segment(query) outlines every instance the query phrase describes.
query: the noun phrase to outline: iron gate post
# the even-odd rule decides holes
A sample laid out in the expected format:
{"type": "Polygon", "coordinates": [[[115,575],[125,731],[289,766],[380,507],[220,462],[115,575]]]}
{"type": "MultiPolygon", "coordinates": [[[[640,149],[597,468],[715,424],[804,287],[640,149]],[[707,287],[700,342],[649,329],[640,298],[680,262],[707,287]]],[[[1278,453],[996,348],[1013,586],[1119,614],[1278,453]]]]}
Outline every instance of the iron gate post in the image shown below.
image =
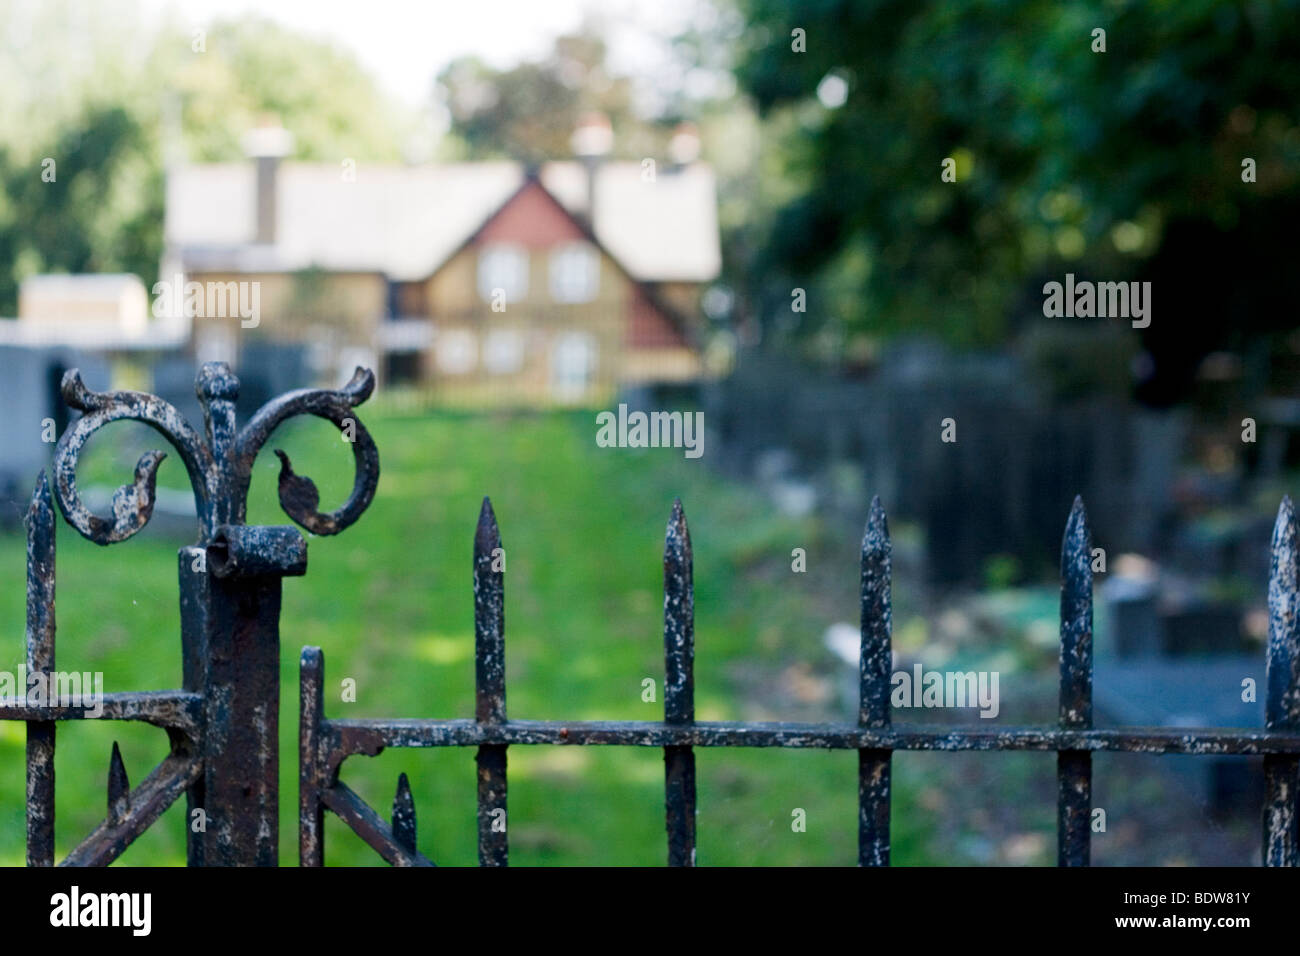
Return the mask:
{"type": "Polygon", "coordinates": [[[237,431],[235,409],[240,384],[225,363],[206,363],[196,377],[196,393],[204,412],[204,434],[200,436],[169,403],[149,394],[124,391],[97,394],[87,389],[74,369],[63,380],[64,401],[85,413],[62,434],[55,456],[55,489],[64,518],[87,539],[104,546],[133,536],[150,520],[156,497],[156,470],[166,454],[150,450],[137,463],[134,483],[117,490],[109,520],[90,513],[81,502],[75,482],[76,461],[91,433],[120,418],[141,421],[165,436],[178,451],[191,480],[199,523],[198,542],[178,552],[184,691],[201,698],[198,734],[171,733],[173,754],[197,760],[200,769],[187,788],[187,858],[189,865],[276,865],[278,861],[278,812],[280,665],[279,621],[283,578],[306,572],[307,546],[303,535],[293,526],[250,526],[245,523],[248,490],[256,456],[278,424],[304,413],[333,421],[353,450],[356,477],[350,497],[336,512],[318,513],[319,494],[312,480],[294,473],[288,457],[281,450],[278,489],[281,506],[294,521],[316,535],[336,534],[352,524],[372,501],[379,475],[378,452],[369,433],[351,411],[374,391],[374,374],[360,368],[342,390],[297,390],[270,401],[237,431]]]}
{"type": "MultiPolygon", "coordinates": [[[[306,542],[293,527],[241,527],[237,530],[277,541],[278,564],[252,574],[237,574],[224,556],[232,548],[220,538],[206,549],[191,547],[180,551],[180,571],[183,643],[196,666],[185,675],[188,689],[202,694],[205,729],[203,775],[188,792],[189,819],[193,825],[195,809],[203,810],[202,829],[190,825],[188,854],[190,865],[276,865],[278,854],[278,740],[281,577],[306,573],[306,542]]],[[[236,528],[226,528],[226,541],[237,539],[236,528]]]]}

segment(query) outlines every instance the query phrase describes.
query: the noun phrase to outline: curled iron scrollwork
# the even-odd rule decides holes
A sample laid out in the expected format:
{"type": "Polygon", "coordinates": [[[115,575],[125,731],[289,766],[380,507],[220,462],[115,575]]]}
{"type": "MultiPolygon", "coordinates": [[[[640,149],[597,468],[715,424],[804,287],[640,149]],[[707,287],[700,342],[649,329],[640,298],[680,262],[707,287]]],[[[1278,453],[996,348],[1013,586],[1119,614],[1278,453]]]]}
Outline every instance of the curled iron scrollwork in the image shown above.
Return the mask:
{"type": "Polygon", "coordinates": [[[233,404],[238,394],[238,380],[224,363],[206,363],[196,378],[196,391],[203,407],[206,436],[201,436],[171,404],[155,396],[135,391],[89,391],[76,368],[66,373],[61,387],[66,404],[85,413],[66,429],[55,450],[55,492],[66,521],[87,539],[102,545],[126,540],[143,528],[153,514],[157,469],[167,454],[159,449],[146,452],[137,462],[133,483],[120,487],[113,496],[111,518],[96,516],[82,502],[74,475],[81,452],[92,434],[113,421],[136,420],[162,434],[178,453],[187,470],[194,493],[201,543],[210,542],[218,526],[243,523],[252,468],[258,453],[276,427],[293,416],[312,415],[334,422],[352,443],[356,471],[351,495],[339,509],[325,514],[318,511],[319,495],[311,479],[294,473],[285,452],[275,450],[281,461],[278,496],[286,513],[307,531],[323,535],[336,534],[356,521],[374,498],[379,476],[378,448],[353,409],[372,394],[375,382],[373,372],[358,367],[350,382],[338,390],[306,389],[288,393],[265,404],[236,435],[233,404]]]}
{"type": "Polygon", "coordinates": [[[154,506],[157,468],[167,454],[159,449],[146,452],[137,462],[133,484],[121,486],[113,495],[112,518],[106,520],[90,512],[81,501],[75,474],[78,457],[92,433],[117,420],[138,420],[162,434],[177,450],[188,471],[201,518],[210,509],[211,493],[207,479],[212,469],[212,456],[200,437],[172,405],[155,396],[133,391],[93,392],[84,385],[78,369],[70,369],[62,380],[62,396],[68,405],[85,413],[65,430],[56,447],[54,470],[56,495],[65,520],[86,538],[101,545],[124,541],[139,531],[150,519],[154,506]]]}
{"type": "Polygon", "coordinates": [[[379,471],[378,452],[372,437],[352,410],[372,395],[375,383],[374,372],[358,367],[350,381],[339,390],[301,390],[285,394],[267,403],[247,423],[236,440],[234,453],[241,466],[249,470],[259,451],[276,427],[289,418],[301,415],[313,415],[333,422],[352,446],[355,464],[355,478],[350,496],[340,508],[330,513],[318,512],[319,494],[312,479],[294,473],[288,455],[279,449],[275,450],[281,464],[278,486],[279,500],[284,511],[303,528],[317,535],[337,534],[355,522],[371,503],[377,486],[379,471]]]}

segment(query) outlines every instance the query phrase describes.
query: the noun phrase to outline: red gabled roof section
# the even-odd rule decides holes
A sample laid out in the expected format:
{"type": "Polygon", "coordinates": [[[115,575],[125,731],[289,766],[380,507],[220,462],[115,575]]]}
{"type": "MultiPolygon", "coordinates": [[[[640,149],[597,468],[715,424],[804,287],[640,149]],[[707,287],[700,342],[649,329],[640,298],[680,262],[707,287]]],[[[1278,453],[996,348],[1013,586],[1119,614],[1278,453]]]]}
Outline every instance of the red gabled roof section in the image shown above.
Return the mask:
{"type": "Polygon", "coordinates": [[[664,348],[685,347],[687,343],[682,331],[657,307],[653,304],[640,288],[634,288],[627,306],[627,323],[624,343],[631,348],[664,348]]]}
{"type": "Polygon", "coordinates": [[[473,243],[508,242],[523,245],[529,248],[545,248],[564,242],[584,240],[588,237],[582,227],[545,189],[539,181],[529,179],[478,231],[473,239],[473,243]]]}
{"type": "Polygon", "coordinates": [[[634,278],[619,261],[600,243],[587,223],[577,218],[552,195],[541,182],[535,169],[530,169],[519,189],[514,192],[450,255],[432,271],[431,277],[467,247],[486,241],[516,242],[532,248],[544,248],[563,241],[587,240],[613,263],[634,290],[629,308],[626,343],[633,347],[692,346],[690,328],[686,318],[661,299],[649,285],[634,278]]]}

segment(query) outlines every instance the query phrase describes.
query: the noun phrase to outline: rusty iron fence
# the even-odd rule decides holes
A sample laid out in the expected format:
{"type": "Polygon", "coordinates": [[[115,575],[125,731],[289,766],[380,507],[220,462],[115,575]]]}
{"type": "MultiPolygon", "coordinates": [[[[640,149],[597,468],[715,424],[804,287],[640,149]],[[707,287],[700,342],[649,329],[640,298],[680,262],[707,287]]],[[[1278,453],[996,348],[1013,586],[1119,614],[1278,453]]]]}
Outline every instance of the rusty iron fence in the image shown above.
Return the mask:
{"type": "MultiPolygon", "coordinates": [[[[318,494],[311,479],[294,474],[288,457],[280,452],[279,499],[288,516],[311,533],[336,534],[354,522],[372,501],[379,475],[378,453],[371,436],[351,410],[373,392],[374,376],[361,368],[341,390],[299,390],[269,401],[238,431],[234,411],[240,383],[224,363],[207,363],[195,379],[204,418],[202,437],[168,402],[136,391],[91,392],[75,369],[66,373],[61,386],[65,403],[83,413],[62,433],[55,451],[53,486],[42,472],[27,515],[27,672],[46,679],[55,672],[55,522],[51,490],[68,524],[100,546],[122,541],[139,532],[153,514],[157,468],[166,454],[148,451],[136,466],[133,483],[116,490],[109,520],[92,514],[80,500],[75,475],[78,458],[90,435],[112,422],[127,419],[145,423],[169,440],[184,463],[194,492],[199,525],[196,545],[181,548],[178,555],[183,687],[177,691],[103,694],[101,719],[145,721],[168,732],[170,754],[132,790],[115,743],[110,760],[107,815],[68,855],[65,865],[107,865],[184,793],[191,821],[202,810],[202,826],[187,826],[187,860],[190,865],[276,865],[278,850],[278,797],[279,627],[281,577],[306,573],[306,541],[293,526],[249,526],[245,522],[247,496],[255,457],[276,427],[293,416],[312,415],[332,421],[351,438],[356,474],[349,500],[334,513],[317,512],[318,494]]],[[[54,756],[57,721],[90,717],[85,700],[30,694],[19,700],[0,702],[0,719],[27,721],[27,862],[34,867],[54,864],[54,756]]]]}
{"type": "MultiPolygon", "coordinates": [[[[1271,867],[1300,865],[1297,813],[1300,778],[1300,540],[1291,498],[1281,502],[1272,541],[1264,730],[1092,727],[1092,539],[1083,502],[1077,498],[1067,520],[1061,553],[1060,708],[1056,727],[978,729],[891,725],[891,547],[885,513],[877,498],[871,505],[861,550],[860,705],[856,724],[703,722],[694,720],[694,605],[692,549],[684,510],[676,501],[668,524],[664,557],[665,714],[663,722],[541,721],[507,719],[505,703],[504,580],[499,529],[489,501],[484,499],[473,544],[476,703],[474,719],[328,720],[323,707],[324,658],[319,648],[304,648],[300,664],[299,855],[304,867],[324,864],[324,813],[333,812],[392,865],[433,865],[418,848],[414,802],[405,774],[400,776],[389,822],[339,779],[344,760],[394,747],[476,747],[479,862],[496,867],[508,863],[507,752],[510,745],[613,745],[663,748],[669,865],[696,863],[695,747],[774,747],[859,751],[859,864],[876,866],[890,863],[891,770],[894,751],[1036,751],[1057,753],[1059,866],[1089,865],[1092,753],[1102,750],[1151,754],[1264,755],[1263,863],[1271,867]]],[[[378,450],[351,410],[373,391],[374,376],[361,369],[343,389],[294,391],[267,404],[238,432],[233,418],[238,382],[223,364],[208,364],[195,384],[204,409],[206,442],[167,403],[137,392],[88,392],[74,369],[64,380],[65,401],[85,413],[65,431],[56,450],[54,491],[66,520],[88,539],[104,545],[135,534],[150,517],[160,451],[144,455],[132,484],[117,491],[110,521],[84,509],[75,486],[76,457],[92,432],[123,417],[146,422],[173,442],[187,467],[199,506],[199,541],[179,551],[184,687],[172,692],[104,695],[102,719],[142,720],[167,730],[172,752],[136,789],[130,789],[115,745],[110,761],[107,817],[63,862],[72,865],[108,864],[185,792],[191,814],[202,809],[208,826],[189,833],[189,865],[274,865],[277,861],[279,638],[280,578],[306,573],[306,545],[296,528],[245,525],[245,503],[253,461],[272,431],[290,416],[311,413],[354,432],[355,482],[347,504],[332,514],[319,513],[317,489],[280,453],[280,503],[295,522],[315,534],[337,534],[356,520],[374,497],[379,471],[378,450]]],[[[28,865],[53,863],[55,723],[88,715],[77,702],[0,702],[0,718],[27,721],[28,865]]],[[[54,670],[54,520],[50,484],[42,474],[28,514],[28,671],[47,675],[54,670]]]]}

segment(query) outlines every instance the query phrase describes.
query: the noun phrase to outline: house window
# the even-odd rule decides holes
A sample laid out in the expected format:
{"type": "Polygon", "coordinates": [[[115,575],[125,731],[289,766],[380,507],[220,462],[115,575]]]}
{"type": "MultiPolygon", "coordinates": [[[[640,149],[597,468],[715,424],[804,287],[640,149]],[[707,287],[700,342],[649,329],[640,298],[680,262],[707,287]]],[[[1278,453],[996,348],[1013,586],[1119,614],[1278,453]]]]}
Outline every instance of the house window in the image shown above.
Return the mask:
{"type": "Polygon", "coordinates": [[[518,245],[494,244],[485,247],[480,251],[478,261],[478,285],[480,296],[484,301],[492,302],[496,294],[495,290],[502,290],[505,302],[517,302],[527,294],[528,284],[528,253],[526,249],[518,245]]]}
{"type": "Polygon", "coordinates": [[[599,258],[595,250],[587,243],[578,242],[557,247],[551,252],[549,261],[550,291],[554,301],[564,303],[579,303],[590,302],[596,297],[599,279],[599,258]]]}
{"type": "Polygon", "coordinates": [[[426,290],[424,282],[389,282],[389,317],[395,319],[400,318],[427,316],[426,290]]]}
{"type": "Polygon", "coordinates": [[[494,374],[509,374],[519,371],[524,365],[524,338],[520,332],[512,330],[498,330],[490,332],[486,337],[483,348],[483,363],[486,370],[494,374]]]}
{"type": "Polygon", "coordinates": [[[384,354],[384,384],[391,385],[411,384],[418,382],[421,376],[421,352],[389,352],[384,354]]]}
{"type": "Polygon", "coordinates": [[[439,371],[453,375],[467,374],[475,369],[477,362],[477,343],[473,333],[465,330],[449,330],[441,333],[436,341],[436,360],[439,371]]]}
{"type": "Polygon", "coordinates": [[[571,332],[560,336],[552,350],[551,361],[551,381],[553,393],[562,400],[575,400],[581,398],[590,385],[595,370],[597,350],[596,344],[592,336],[582,333],[571,332]]]}

